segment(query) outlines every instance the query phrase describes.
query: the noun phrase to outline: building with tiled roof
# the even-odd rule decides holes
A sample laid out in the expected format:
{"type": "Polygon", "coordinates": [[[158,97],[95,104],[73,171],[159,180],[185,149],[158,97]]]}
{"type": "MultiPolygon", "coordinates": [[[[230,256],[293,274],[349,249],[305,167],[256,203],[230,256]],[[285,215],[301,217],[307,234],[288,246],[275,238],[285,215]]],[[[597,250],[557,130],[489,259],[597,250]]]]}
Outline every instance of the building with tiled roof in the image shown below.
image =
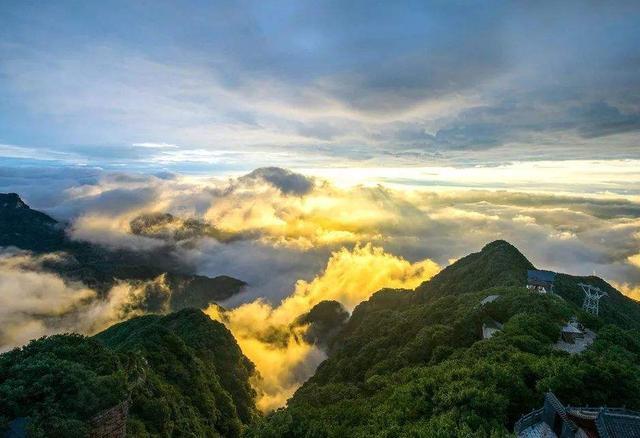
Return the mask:
{"type": "Polygon", "coordinates": [[[640,438],[640,412],[633,411],[625,409],[601,407],[597,408],[585,407],[565,407],[552,392],[548,392],[545,396],[544,406],[524,416],[515,423],[514,431],[519,438],[640,438]]]}

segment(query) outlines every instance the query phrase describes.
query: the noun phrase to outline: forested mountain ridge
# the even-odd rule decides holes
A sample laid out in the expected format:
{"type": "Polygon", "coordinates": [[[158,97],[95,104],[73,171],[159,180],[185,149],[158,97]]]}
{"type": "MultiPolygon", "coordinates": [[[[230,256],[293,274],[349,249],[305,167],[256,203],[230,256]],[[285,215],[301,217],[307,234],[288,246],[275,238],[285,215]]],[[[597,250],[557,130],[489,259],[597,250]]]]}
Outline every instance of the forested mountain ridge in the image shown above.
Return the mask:
{"type": "Polygon", "coordinates": [[[57,251],[65,240],[64,231],[55,219],[41,212],[32,209],[15,193],[0,194],[0,246],[11,246],[34,251],[57,251]]]}
{"type": "Polygon", "coordinates": [[[187,309],[166,316],[148,315],[117,324],[94,336],[108,347],[120,353],[141,354],[148,365],[148,371],[145,377],[147,383],[133,392],[132,416],[130,435],[175,436],[179,435],[214,436],[216,431],[223,436],[238,436],[243,425],[252,422],[257,413],[254,400],[256,395],[249,382],[255,371],[253,364],[243,355],[232,334],[223,324],[212,320],[199,310],[187,309]],[[185,405],[194,407],[187,412],[183,411],[185,405]]]}
{"type": "Polygon", "coordinates": [[[169,303],[154,303],[151,299],[146,310],[156,312],[162,307],[177,310],[189,307],[206,308],[209,304],[226,299],[240,292],[246,283],[240,280],[224,275],[213,278],[195,274],[176,259],[168,247],[161,247],[148,251],[138,251],[119,249],[111,249],[87,242],[70,239],[67,235],[64,224],[44,213],[31,209],[16,193],[0,194],[0,247],[14,247],[37,254],[56,253],[64,255],[44,262],[42,268],[61,275],[66,279],[80,281],[103,294],[119,280],[140,281],[152,280],[162,275],[171,292],[169,303]]]}
{"type": "Polygon", "coordinates": [[[520,416],[541,405],[544,393],[549,390],[570,405],[623,406],[640,411],[640,333],[637,320],[640,304],[622,295],[601,279],[557,274],[555,294],[539,294],[525,289],[526,271],[534,267],[515,247],[499,240],[456,262],[414,290],[381,290],[356,307],[349,317],[337,301],[322,302],[294,322],[311,327],[307,341],[327,350],[328,357],[283,408],[263,417],[257,413],[254,392],[250,383],[257,374],[226,327],[197,310],[187,309],[168,315],[147,315],[119,323],[90,339],[77,335],[61,335],[44,338],[0,356],[0,429],[15,418],[28,418],[38,432],[46,429],[48,436],[86,436],[91,416],[128,397],[131,401],[127,432],[132,436],[355,437],[507,437],[520,416]],[[562,327],[574,316],[597,335],[595,342],[579,354],[570,354],[555,347],[562,327]],[[601,316],[597,318],[584,312],[578,282],[587,282],[610,292],[601,302],[601,316]],[[483,328],[488,323],[501,329],[488,339],[483,328]]]}
{"type": "Polygon", "coordinates": [[[509,243],[503,240],[496,240],[484,246],[481,251],[463,257],[446,267],[432,278],[416,288],[416,294],[419,299],[426,300],[446,295],[463,293],[471,291],[479,291],[498,286],[523,286],[526,282],[527,270],[534,269],[533,265],[519,250],[509,243]]]}
{"type": "MultiPolygon", "coordinates": [[[[478,291],[500,286],[510,286],[521,287],[527,283],[527,270],[536,268],[516,247],[503,240],[496,240],[484,246],[481,251],[470,254],[456,261],[429,280],[416,288],[415,294],[411,294],[412,299],[425,302],[447,295],[478,291]]],[[[556,277],[554,292],[578,306],[582,306],[584,295],[577,283],[590,284],[608,293],[607,297],[601,300],[599,321],[618,324],[624,327],[640,329],[640,307],[637,302],[626,296],[602,279],[596,276],[584,277],[558,273],[556,277]]]]}
{"type": "Polygon", "coordinates": [[[90,419],[100,412],[126,400],[130,400],[127,436],[162,437],[170,436],[239,437],[246,424],[251,423],[258,414],[255,404],[255,393],[248,382],[255,372],[253,365],[242,353],[230,332],[220,323],[212,320],[199,310],[186,309],[166,316],[146,315],[118,324],[91,338],[75,335],[57,335],[33,341],[25,347],[0,355],[0,431],[16,418],[26,418],[31,436],[70,437],[84,437],[90,432],[90,419]]]}
{"type": "Polygon", "coordinates": [[[550,389],[569,404],[620,406],[640,410],[640,333],[634,316],[640,309],[640,304],[624,296],[600,279],[558,275],[556,295],[542,295],[525,290],[526,270],[534,267],[516,248],[503,240],[489,243],[482,251],[460,259],[414,291],[383,290],[357,306],[344,328],[333,340],[328,358],[288,402],[288,406],[273,413],[253,428],[248,435],[258,437],[372,437],[393,437],[508,436],[516,420],[541,404],[544,393],[550,389]],[[580,354],[572,355],[553,348],[562,327],[573,315],[597,332],[595,343],[580,354]],[[603,317],[596,318],[581,311],[581,296],[572,289],[581,280],[610,291],[610,296],[602,299],[603,317]],[[498,321],[503,329],[490,339],[482,339],[482,323],[498,321]],[[481,306],[481,300],[493,294],[499,297],[481,306]]]}

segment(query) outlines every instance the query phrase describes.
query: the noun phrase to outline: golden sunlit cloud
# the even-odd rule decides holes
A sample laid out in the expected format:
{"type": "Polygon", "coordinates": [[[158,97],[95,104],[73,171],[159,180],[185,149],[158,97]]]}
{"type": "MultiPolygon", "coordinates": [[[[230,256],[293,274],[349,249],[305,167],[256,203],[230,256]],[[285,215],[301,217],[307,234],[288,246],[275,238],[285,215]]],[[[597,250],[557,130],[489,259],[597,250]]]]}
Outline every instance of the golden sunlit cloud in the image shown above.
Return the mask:
{"type": "MultiPolygon", "coordinates": [[[[589,196],[612,196],[613,189],[623,188],[629,184],[640,184],[640,175],[637,170],[639,161],[632,159],[618,160],[558,160],[550,161],[530,160],[516,161],[494,166],[419,166],[395,167],[391,166],[375,167],[343,167],[305,168],[300,170],[304,173],[328,179],[343,188],[361,184],[366,185],[384,184],[386,186],[404,189],[424,187],[424,180],[429,181],[430,188],[447,191],[454,187],[471,189],[499,187],[503,181],[508,181],[510,190],[561,193],[577,192],[589,196]],[[562,175],[561,182],[553,178],[540,179],[540,175],[562,175]]],[[[629,194],[623,196],[628,199],[629,194]]]]}
{"type": "MultiPolygon", "coordinates": [[[[255,363],[262,378],[254,383],[260,392],[259,407],[266,411],[282,405],[325,357],[320,349],[303,341],[304,327],[291,328],[291,322],[323,300],[337,300],[349,310],[381,288],[414,288],[440,269],[433,261],[409,262],[435,256],[439,262],[451,261],[499,237],[523,247],[536,264],[549,269],[584,275],[596,271],[609,278],[616,274],[620,283],[636,284],[634,269],[640,265],[640,254],[636,254],[640,223],[628,218],[639,208],[634,197],[599,191],[579,194],[528,192],[530,181],[539,180],[540,170],[557,169],[553,166],[522,165],[466,170],[476,175],[470,181],[460,169],[390,169],[360,185],[341,184],[340,175],[349,181],[372,177],[369,170],[341,169],[330,181],[272,168],[226,180],[175,175],[166,180],[153,177],[127,178],[107,175],[95,185],[67,191],[79,212],[72,226],[72,237],[105,245],[144,250],[161,246],[202,275],[232,275],[252,285],[249,293],[232,298],[231,305],[246,303],[225,312],[212,305],[206,313],[224,322],[231,330],[246,355],[255,363]],[[488,182],[495,172],[519,180],[524,191],[422,187],[391,183],[394,179],[437,177],[445,183],[488,182]],[[139,222],[145,226],[136,230],[137,217],[170,213],[174,219],[139,222]],[[626,272],[614,271],[598,260],[615,260],[626,264],[626,272]],[[95,207],[102,195],[118,208],[95,207]],[[313,279],[312,275],[327,261],[322,272],[313,279]],[[174,236],[194,236],[187,242],[174,236]],[[291,295],[285,295],[297,279],[291,295]]],[[[578,173],[573,173],[577,188],[586,183],[578,173]]],[[[635,289],[628,285],[620,288],[632,297],[635,289]]]]}
{"type": "Polygon", "coordinates": [[[7,252],[0,254],[0,288],[3,292],[0,296],[0,352],[25,343],[32,339],[47,335],[72,331],[90,335],[121,321],[145,313],[141,305],[151,286],[155,293],[171,294],[163,275],[149,282],[118,282],[102,297],[94,290],[81,283],[66,280],[56,274],[44,271],[41,267],[42,262],[64,256],[56,253],[36,257],[28,253],[17,253],[7,252]]]}
{"type": "Polygon", "coordinates": [[[640,268],[640,253],[632,256],[629,256],[627,259],[628,262],[636,267],[640,268]]]}
{"type": "Polygon", "coordinates": [[[308,249],[318,245],[353,243],[363,240],[369,240],[379,237],[379,227],[396,219],[397,212],[390,209],[379,209],[382,199],[375,197],[379,191],[370,189],[341,190],[325,184],[303,197],[284,194],[276,188],[266,185],[252,186],[250,190],[235,189],[234,194],[215,199],[204,218],[224,231],[231,233],[259,233],[262,240],[270,243],[308,249]]]}
{"type": "Polygon", "coordinates": [[[224,322],[233,333],[244,353],[254,362],[262,378],[254,382],[259,393],[258,406],[262,411],[269,411],[283,405],[305,379],[311,376],[317,366],[324,358],[324,354],[316,346],[308,344],[301,338],[305,327],[291,328],[292,324],[298,316],[306,313],[314,306],[324,300],[334,300],[340,302],[349,310],[382,288],[414,288],[437,273],[441,268],[430,259],[414,263],[386,252],[381,248],[368,245],[358,245],[352,250],[342,248],[332,254],[324,270],[310,282],[298,281],[292,294],[275,307],[260,299],[233,309],[225,311],[214,305],[206,311],[211,317],[224,322]]]}
{"type": "Polygon", "coordinates": [[[620,283],[612,282],[613,286],[625,295],[635,300],[640,301],[640,285],[634,285],[627,283],[620,283]]]}
{"type": "MultiPolygon", "coordinates": [[[[85,209],[74,222],[72,236],[105,245],[135,249],[148,249],[161,244],[158,236],[148,232],[145,236],[132,234],[130,221],[141,215],[152,213],[171,213],[177,218],[171,225],[180,226],[185,220],[194,219],[215,228],[227,240],[252,240],[268,246],[302,251],[324,248],[329,252],[341,246],[370,242],[384,246],[396,242],[399,236],[410,238],[414,243],[423,238],[433,239],[458,234],[472,223],[482,228],[465,236],[466,247],[479,245],[498,236],[513,240],[514,236],[535,240],[580,240],[580,232],[597,228],[604,232],[613,231],[617,225],[624,224],[630,234],[637,232],[638,225],[616,217],[628,203],[619,196],[610,194],[593,194],[579,199],[575,197],[494,190],[427,190],[416,187],[399,190],[383,186],[337,186],[334,182],[296,174],[296,178],[310,180],[310,189],[301,195],[259,178],[248,181],[243,177],[226,180],[177,176],[170,180],[149,179],[142,182],[106,178],[95,188],[85,187],[67,192],[81,199],[115,191],[146,191],[139,201],[119,205],[115,211],[85,209]]],[[[458,250],[446,257],[459,256],[464,251],[458,250]]],[[[425,168],[414,171],[425,173],[425,168]]],[[[284,178],[291,175],[282,172],[284,178]]]]}

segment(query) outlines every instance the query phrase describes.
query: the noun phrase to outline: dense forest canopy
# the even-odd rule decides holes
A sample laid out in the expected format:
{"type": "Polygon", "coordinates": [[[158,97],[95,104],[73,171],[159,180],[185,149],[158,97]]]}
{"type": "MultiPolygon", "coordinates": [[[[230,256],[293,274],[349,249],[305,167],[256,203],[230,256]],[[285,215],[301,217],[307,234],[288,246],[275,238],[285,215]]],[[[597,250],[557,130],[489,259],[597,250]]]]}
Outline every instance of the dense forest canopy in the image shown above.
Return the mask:
{"type": "Polygon", "coordinates": [[[254,437],[363,437],[506,436],[519,417],[540,406],[545,392],[551,390],[571,405],[619,406],[640,410],[640,313],[640,305],[624,296],[600,279],[559,275],[556,295],[541,295],[525,290],[526,270],[534,267],[516,248],[501,240],[487,245],[481,252],[464,257],[413,291],[380,291],[356,308],[348,322],[332,344],[329,357],[289,401],[288,406],[273,413],[253,427],[248,434],[254,437]],[[551,348],[559,336],[561,328],[573,315],[598,332],[595,344],[581,354],[573,355],[551,348]],[[597,319],[581,310],[580,281],[590,282],[609,291],[610,296],[601,303],[602,317],[597,319]],[[482,340],[481,327],[485,321],[498,321],[504,324],[503,330],[491,339],[482,340]],[[490,295],[499,295],[495,301],[480,306],[480,301],[490,295]]]}
{"type": "Polygon", "coordinates": [[[129,436],[185,436],[229,437],[240,436],[244,425],[250,424],[258,414],[254,403],[255,393],[248,382],[254,373],[253,365],[241,352],[229,331],[220,323],[212,320],[199,310],[187,309],[167,316],[151,315],[135,318],[116,325],[92,338],[75,335],[58,335],[33,341],[28,346],[0,355],[0,429],[16,418],[27,417],[33,436],[80,437],[88,435],[90,418],[128,398],[131,402],[127,430],[129,436]]]}

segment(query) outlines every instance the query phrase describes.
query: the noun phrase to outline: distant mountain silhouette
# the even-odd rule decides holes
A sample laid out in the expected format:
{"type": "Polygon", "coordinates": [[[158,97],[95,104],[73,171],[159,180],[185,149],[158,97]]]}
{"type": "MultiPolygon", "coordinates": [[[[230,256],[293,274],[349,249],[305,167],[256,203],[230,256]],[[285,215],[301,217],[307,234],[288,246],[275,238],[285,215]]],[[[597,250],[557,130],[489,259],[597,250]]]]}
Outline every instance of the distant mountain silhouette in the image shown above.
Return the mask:
{"type": "Polygon", "coordinates": [[[63,228],[53,218],[41,212],[32,209],[15,193],[0,194],[0,246],[12,246],[37,252],[58,250],[65,244],[65,234],[63,228]]]}
{"type": "MultiPolygon", "coordinates": [[[[205,308],[212,302],[224,300],[238,293],[246,285],[243,281],[227,276],[220,276],[213,278],[193,274],[177,260],[168,247],[163,247],[150,251],[113,250],[94,244],[69,239],[65,232],[65,225],[44,213],[31,209],[16,193],[0,194],[0,247],[14,247],[36,253],[58,252],[65,253],[65,257],[45,262],[44,267],[69,279],[80,281],[104,294],[118,280],[148,281],[165,274],[164,278],[172,292],[169,307],[174,310],[189,307],[205,308]]],[[[156,311],[166,303],[150,303],[149,310],[156,311]]]]}

